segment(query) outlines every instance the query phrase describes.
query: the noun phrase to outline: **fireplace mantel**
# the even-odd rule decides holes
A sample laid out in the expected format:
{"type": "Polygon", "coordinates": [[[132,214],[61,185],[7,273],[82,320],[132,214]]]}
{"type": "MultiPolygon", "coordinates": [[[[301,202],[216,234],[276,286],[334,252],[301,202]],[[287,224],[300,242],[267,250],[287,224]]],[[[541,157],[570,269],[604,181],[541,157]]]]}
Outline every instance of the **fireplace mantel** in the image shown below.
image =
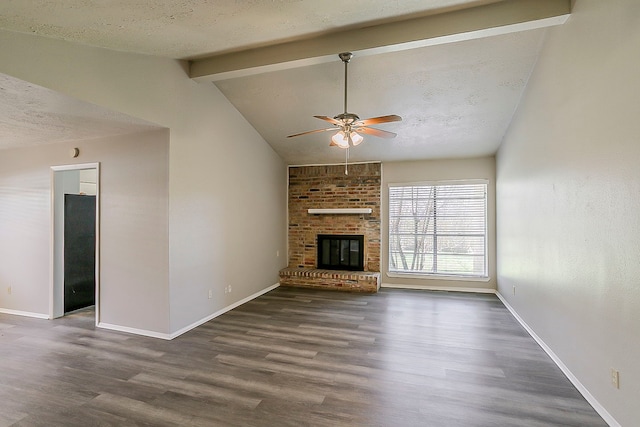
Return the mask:
{"type": "Polygon", "coordinates": [[[372,214],[372,208],[327,208],[325,209],[308,209],[309,214],[372,214]]]}

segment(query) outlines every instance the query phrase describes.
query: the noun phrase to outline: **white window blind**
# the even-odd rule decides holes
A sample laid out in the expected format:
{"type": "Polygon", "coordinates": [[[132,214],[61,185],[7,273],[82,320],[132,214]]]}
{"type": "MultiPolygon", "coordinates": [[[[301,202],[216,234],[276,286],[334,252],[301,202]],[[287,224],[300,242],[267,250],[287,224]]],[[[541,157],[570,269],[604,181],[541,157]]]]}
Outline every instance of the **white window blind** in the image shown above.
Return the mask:
{"type": "Polygon", "coordinates": [[[480,183],[461,182],[456,184],[408,185],[389,186],[389,272],[434,275],[481,277],[487,277],[486,241],[487,217],[487,183],[480,183]]]}

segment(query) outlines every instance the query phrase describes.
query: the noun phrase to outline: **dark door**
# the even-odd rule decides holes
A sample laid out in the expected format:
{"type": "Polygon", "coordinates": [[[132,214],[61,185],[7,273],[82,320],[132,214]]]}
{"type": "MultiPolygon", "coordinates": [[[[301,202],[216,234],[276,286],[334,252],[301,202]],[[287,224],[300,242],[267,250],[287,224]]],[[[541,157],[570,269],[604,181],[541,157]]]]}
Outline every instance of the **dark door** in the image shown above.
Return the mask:
{"type": "Polygon", "coordinates": [[[95,234],[96,224],[96,196],[65,194],[64,231],[64,309],[65,313],[95,304],[95,254],[96,238],[95,234]]]}

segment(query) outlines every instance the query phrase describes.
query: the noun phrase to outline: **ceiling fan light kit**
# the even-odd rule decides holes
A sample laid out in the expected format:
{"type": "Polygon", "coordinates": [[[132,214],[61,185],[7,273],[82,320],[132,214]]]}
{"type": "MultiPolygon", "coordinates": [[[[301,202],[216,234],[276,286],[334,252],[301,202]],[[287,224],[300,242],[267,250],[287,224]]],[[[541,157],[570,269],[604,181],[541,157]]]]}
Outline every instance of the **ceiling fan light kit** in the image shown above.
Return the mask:
{"type": "Polygon", "coordinates": [[[351,142],[351,146],[356,146],[360,144],[364,139],[363,137],[354,131],[348,134],[341,130],[336,133],[331,139],[332,143],[329,145],[333,146],[337,146],[341,148],[348,148],[351,142]]]}

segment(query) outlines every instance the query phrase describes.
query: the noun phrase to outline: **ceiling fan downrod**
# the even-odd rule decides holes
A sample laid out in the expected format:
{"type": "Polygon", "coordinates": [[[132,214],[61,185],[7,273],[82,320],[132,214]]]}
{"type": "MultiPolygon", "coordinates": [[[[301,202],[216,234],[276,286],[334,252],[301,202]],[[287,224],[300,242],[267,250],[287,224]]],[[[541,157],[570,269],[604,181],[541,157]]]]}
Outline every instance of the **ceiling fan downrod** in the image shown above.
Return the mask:
{"type": "Polygon", "coordinates": [[[349,115],[347,107],[348,105],[348,63],[354,55],[350,52],[344,52],[339,54],[339,58],[343,61],[344,65],[344,112],[342,115],[336,116],[336,120],[339,118],[345,120],[345,126],[343,127],[343,131],[347,135],[349,143],[346,148],[345,159],[345,175],[348,175],[349,146],[354,144],[351,140],[351,124],[360,118],[354,115],[350,123],[346,124],[346,120],[349,115]]]}
{"type": "Polygon", "coordinates": [[[354,55],[350,52],[343,52],[338,55],[344,64],[344,112],[334,117],[334,119],[343,122],[341,127],[344,132],[348,134],[351,132],[351,125],[360,119],[358,115],[352,113],[348,113],[348,64],[354,55]]]}
{"type": "Polygon", "coordinates": [[[339,58],[343,61],[344,65],[344,114],[346,115],[348,110],[347,109],[347,104],[348,82],[348,64],[353,56],[354,55],[350,52],[339,53],[339,58]]]}

